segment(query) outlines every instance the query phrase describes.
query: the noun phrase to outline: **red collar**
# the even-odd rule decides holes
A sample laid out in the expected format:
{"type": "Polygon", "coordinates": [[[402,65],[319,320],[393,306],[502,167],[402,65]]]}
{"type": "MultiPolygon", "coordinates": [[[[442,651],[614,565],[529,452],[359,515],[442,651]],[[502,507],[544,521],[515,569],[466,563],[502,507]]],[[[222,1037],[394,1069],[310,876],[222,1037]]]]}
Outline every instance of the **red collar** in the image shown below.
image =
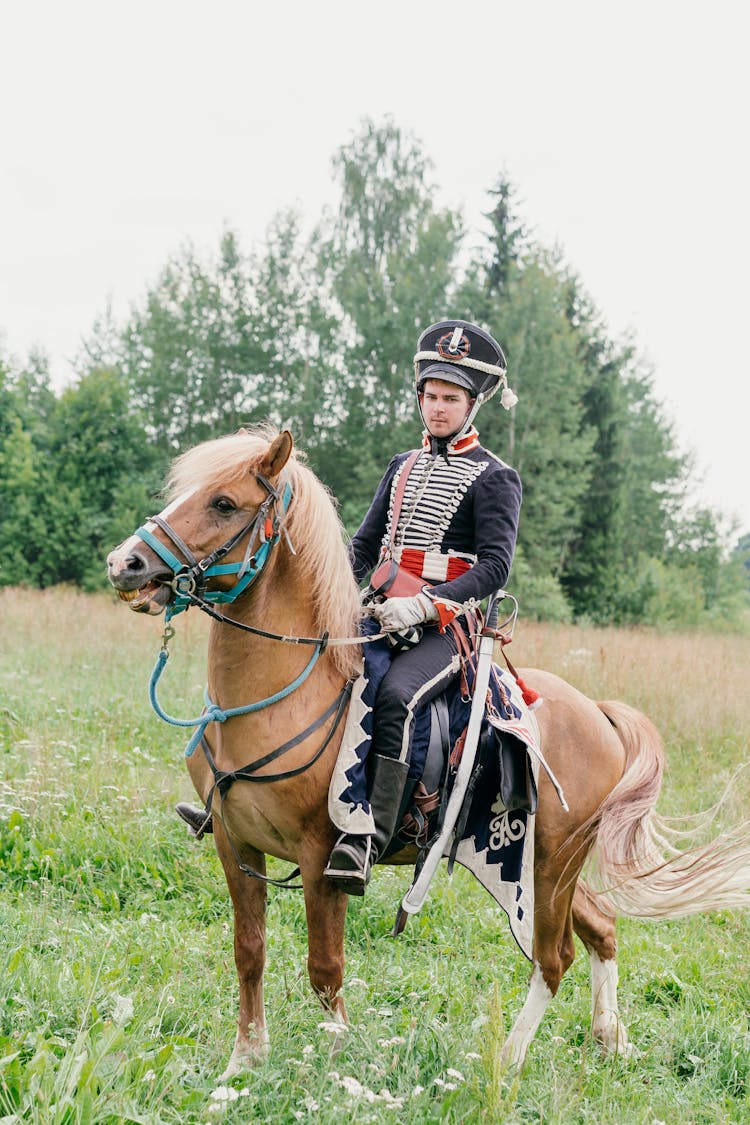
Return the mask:
{"type": "MultiPolygon", "coordinates": [[[[454,439],[447,443],[447,454],[463,454],[479,446],[479,436],[476,427],[472,426],[466,434],[459,438],[454,439]]],[[[424,431],[422,444],[425,449],[431,449],[432,437],[428,431],[424,431]]]]}

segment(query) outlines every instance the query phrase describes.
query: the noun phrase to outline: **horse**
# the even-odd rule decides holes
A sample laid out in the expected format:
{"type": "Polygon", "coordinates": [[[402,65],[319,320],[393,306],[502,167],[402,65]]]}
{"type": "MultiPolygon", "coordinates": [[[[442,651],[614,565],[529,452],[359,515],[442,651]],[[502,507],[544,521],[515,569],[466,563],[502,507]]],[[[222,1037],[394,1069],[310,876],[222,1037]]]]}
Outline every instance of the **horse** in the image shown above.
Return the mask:
{"type": "MultiPolygon", "coordinates": [[[[263,994],[267,884],[266,855],[297,864],[306,906],[309,982],[334,1021],[347,1022],[342,990],[346,899],[322,874],[337,833],[328,816],[327,795],[341,737],[349,687],[362,668],[358,632],[361,606],[334,500],[294,447],[290,432],[259,428],[206,441],[177,457],[168,476],[166,508],[108,554],[108,579],[131,610],[152,615],[196,603],[211,614],[206,703],[186,760],[197,795],[213,809],[214,838],[232,900],[239,1003],[236,1036],[224,1078],[266,1055],[268,1040],[263,994]]],[[[635,917],[675,917],[693,912],[749,905],[750,837],[746,823],[698,849],[680,852],[669,840],[684,842],[680,824],[656,814],[665,757],[660,736],[648,718],[623,702],[594,702],[550,671],[524,668],[517,674],[545,700],[537,714],[544,755],[567,796],[568,812],[542,771],[535,817],[533,956],[528,993],[501,1052],[509,1067],[521,1068],[531,1041],[574,956],[574,933],[589,953],[592,985],[592,1034],[604,1050],[626,1055],[632,1049],[617,1007],[616,910],[635,917]],[[584,862],[593,858],[607,894],[581,879],[584,862]]],[[[415,862],[412,848],[387,859],[389,863],[415,862]]]]}

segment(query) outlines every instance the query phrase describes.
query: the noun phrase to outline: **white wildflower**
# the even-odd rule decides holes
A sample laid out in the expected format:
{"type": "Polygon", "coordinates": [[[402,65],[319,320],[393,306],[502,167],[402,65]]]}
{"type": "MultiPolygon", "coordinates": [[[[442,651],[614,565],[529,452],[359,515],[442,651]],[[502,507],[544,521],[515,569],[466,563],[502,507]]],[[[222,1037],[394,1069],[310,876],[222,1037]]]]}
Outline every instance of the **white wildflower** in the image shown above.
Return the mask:
{"type": "Polygon", "coordinates": [[[478,1053],[473,1051],[465,1053],[464,1058],[468,1060],[480,1060],[482,1056],[478,1053]]]}
{"type": "Polygon", "coordinates": [[[314,1052],[314,1047],[312,1044],[308,1044],[303,1047],[302,1052],[303,1056],[308,1056],[314,1052]]]}
{"type": "Polygon", "coordinates": [[[387,1047],[401,1045],[405,1044],[406,1041],[404,1037],[398,1035],[388,1039],[382,1038],[377,1040],[380,1047],[387,1047]]]}
{"type": "Polygon", "coordinates": [[[156,1077],[156,1073],[153,1069],[149,1069],[142,1077],[143,1082],[151,1082],[155,1081],[156,1077]]]}
{"type": "Polygon", "coordinates": [[[319,1023],[318,1027],[326,1032],[337,1036],[346,1034],[348,1030],[347,1026],[341,1022],[334,1020],[327,1020],[319,1023]]]}
{"type": "Polygon", "coordinates": [[[402,1108],[404,1101],[404,1096],[393,1096],[387,1088],[383,1088],[379,1093],[379,1098],[384,1102],[385,1102],[388,1108],[402,1108]]]}
{"type": "Polygon", "coordinates": [[[239,1100],[240,1095],[239,1091],[231,1087],[221,1086],[214,1089],[210,1095],[214,1102],[227,1102],[239,1100]]]}
{"type": "Polygon", "coordinates": [[[417,1097],[424,1092],[424,1087],[418,1084],[414,1088],[412,1091],[412,1097],[417,1097]]]}
{"type": "Polygon", "coordinates": [[[437,1077],[433,1080],[433,1084],[444,1090],[449,1091],[455,1090],[458,1088],[456,1083],[450,1082],[445,1082],[441,1077],[437,1077]]]}
{"type": "Polygon", "coordinates": [[[340,1084],[345,1091],[353,1097],[362,1098],[370,1104],[372,1104],[379,1100],[379,1096],[372,1090],[362,1085],[357,1079],[352,1076],[345,1076],[340,1079],[340,1084]]]}
{"type": "Polygon", "coordinates": [[[461,1082],[465,1081],[463,1074],[459,1071],[453,1068],[449,1068],[445,1071],[447,1075],[461,1082]]]}

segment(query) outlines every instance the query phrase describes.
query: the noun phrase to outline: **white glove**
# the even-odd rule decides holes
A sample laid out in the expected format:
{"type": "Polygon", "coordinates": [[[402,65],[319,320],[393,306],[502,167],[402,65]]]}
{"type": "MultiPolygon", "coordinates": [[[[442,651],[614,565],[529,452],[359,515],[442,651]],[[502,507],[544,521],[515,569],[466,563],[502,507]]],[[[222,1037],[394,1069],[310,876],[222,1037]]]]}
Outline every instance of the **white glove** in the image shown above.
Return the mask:
{"type": "Polygon", "coordinates": [[[377,620],[384,632],[398,632],[429,620],[438,620],[438,612],[432,601],[424,593],[409,597],[391,598],[382,603],[372,605],[369,610],[370,614],[377,620]]]}

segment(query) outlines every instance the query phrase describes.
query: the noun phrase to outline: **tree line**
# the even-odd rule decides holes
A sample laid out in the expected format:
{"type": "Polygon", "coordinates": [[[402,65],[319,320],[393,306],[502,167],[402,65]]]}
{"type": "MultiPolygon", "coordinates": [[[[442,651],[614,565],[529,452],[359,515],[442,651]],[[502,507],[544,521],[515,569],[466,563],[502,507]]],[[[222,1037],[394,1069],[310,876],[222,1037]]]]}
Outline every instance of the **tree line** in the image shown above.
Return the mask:
{"type": "Polygon", "coordinates": [[[273,218],[262,244],[245,251],[229,229],[210,259],[188,244],[174,254],[122,324],[106,309],[86,337],[70,384],[55,392],[44,353],[34,352],[22,363],[0,356],[0,585],[73,583],[89,590],[104,586],[105,554],[159,504],[158,491],[171,457],[197,442],[266,419],[290,427],[313,468],[336,495],[348,531],[356,530],[391,454],[419,441],[411,362],[420,330],[445,315],[482,323],[501,341],[519,402],[509,414],[493,403],[478,418],[483,443],[519,470],[525,487],[518,550],[509,587],[520,599],[523,613],[546,619],[668,626],[738,623],[747,604],[749,538],[728,558],[723,546],[722,513],[688,507],[691,459],[677,451],[672,427],[653,394],[652,376],[632,339],[613,339],[583,284],[558,253],[541,245],[519,216],[514,187],[504,175],[489,189],[484,230],[468,231],[460,212],[436,205],[431,164],[419,141],[390,121],[367,122],[332,158],[339,201],[307,232],[297,211],[284,209],[273,218]]]}

